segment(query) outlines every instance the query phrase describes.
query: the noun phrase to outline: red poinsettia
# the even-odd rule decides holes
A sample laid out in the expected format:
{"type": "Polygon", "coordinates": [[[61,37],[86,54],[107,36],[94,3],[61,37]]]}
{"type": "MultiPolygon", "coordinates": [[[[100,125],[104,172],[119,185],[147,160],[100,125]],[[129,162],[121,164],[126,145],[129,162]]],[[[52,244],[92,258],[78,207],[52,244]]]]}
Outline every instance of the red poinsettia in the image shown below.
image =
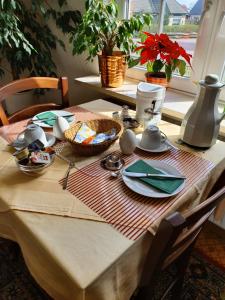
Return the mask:
{"type": "Polygon", "coordinates": [[[186,62],[191,66],[190,60],[192,55],[187,53],[184,48],[179,45],[176,41],[172,41],[167,34],[151,34],[147,32],[143,32],[147,36],[144,42],[140,42],[140,46],[135,49],[136,52],[141,50],[139,62],[143,64],[147,63],[147,68],[148,72],[159,72],[164,66],[166,75],[168,81],[171,79],[172,73],[177,67],[181,76],[185,75],[186,67],[186,62]]]}

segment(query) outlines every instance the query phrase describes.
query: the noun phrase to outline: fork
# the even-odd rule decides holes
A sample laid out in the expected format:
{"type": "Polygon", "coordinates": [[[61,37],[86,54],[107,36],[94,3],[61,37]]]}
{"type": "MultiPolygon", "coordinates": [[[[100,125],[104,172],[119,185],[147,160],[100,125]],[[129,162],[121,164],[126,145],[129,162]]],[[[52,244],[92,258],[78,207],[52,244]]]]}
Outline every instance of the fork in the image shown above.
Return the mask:
{"type": "Polygon", "coordinates": [[[63,183],[63,189],[65,190],[67,187],[68,180],[71,169],[75,167],[75,162],[70,161],[69,164],[65,177],[63,183]]]}

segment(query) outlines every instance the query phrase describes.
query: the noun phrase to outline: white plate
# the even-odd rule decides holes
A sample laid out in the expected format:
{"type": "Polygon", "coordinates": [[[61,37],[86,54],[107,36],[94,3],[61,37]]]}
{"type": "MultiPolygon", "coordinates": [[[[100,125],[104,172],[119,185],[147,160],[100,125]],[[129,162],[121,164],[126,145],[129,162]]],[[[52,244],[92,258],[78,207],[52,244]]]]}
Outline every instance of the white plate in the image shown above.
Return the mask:
{"type": "MultiPolygon", "coordinates": [[[[24,133],[18,135],[16,140],[11,144],[16,150],[19,150],[27,146],[28,146],[28,144],[24,139],[24,133]]],[[[46,133],[44,134],[46,134],[47,144],[43,146],[48,147],[50,147],[54,145],[56,141],[56,139],[52,134],[46,133]]]]}
{"type": "MultiPolygon", "coordinates": [[[[45,128],[50,128],[54,127],[51,125],[47,125],[49,124],[44,123],[44,121],[42,122],[36,117],[41,114],[45,112],[42,112],[36,115],[32,118],[33,123],[37,124],[42,127],[45,128]],[[35,120],[39,120],[38,122],[35,122],[35,120]]],[[[71,115],[72,113],[67,111],[59,110],[52,110],[50,111],[44,111],[47,112],[51,112],[55,114],[57,116],[64,116],[71,115]]],[[[75,116],[71,116],[73,117],[67,118],[67,120],[70,124],[71,123],[75,121],[75,116]]]]}
{"type": "MultiPolygon", "coordinates": [[[[162,198],[169,197],[173,196],[177,194],[183,189],[185,185],[185,180],[173,193],[169,194],[159,190],[151,186],[144,183],[138,179],[122,175],[122,178],[125,184],[133,191],[144,196],[156,198],[162,198]]],[[[144,160],[145,162],[146,163],[153,167],[158,169],[163,172],[166,173],[173,175],[183,176],[176,168],[164,162],[155,160],[144,160]]],[[[135,163],[133,161],[131,164],[127,165],[124,169],[133,164],[135,163]]]]}
{"type": "Polygon", "coordinates": [[[172,147],[164,142],[161,143],[160,147],[159,147],[155,149],[150,149],[142,147],[140,144],[142,136],[142,134],[139,134],[136,136],[137,140],[137,145],[136,147],[144,151],[154,153],[158,153],[165,152],[171,149],[172,147]]]}

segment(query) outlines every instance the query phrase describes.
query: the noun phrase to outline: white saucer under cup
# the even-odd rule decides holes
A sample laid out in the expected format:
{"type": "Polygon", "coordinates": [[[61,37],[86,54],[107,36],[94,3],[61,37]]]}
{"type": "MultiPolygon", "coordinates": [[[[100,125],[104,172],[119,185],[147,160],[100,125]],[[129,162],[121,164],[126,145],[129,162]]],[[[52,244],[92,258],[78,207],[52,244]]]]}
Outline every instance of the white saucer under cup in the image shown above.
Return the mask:
{"type": "Polygon", "coordinates": [[[136,137],[137,141],[137,146],[136,146],[137,148],[150,153],[160,153],[165,152],[171,149],[172,148],[168,143],[167,145],[166,140],[162,143],[160,144],[158,148],[145,148],[141,146],[141,144],[142,134],[138,134],[136,137]]]}

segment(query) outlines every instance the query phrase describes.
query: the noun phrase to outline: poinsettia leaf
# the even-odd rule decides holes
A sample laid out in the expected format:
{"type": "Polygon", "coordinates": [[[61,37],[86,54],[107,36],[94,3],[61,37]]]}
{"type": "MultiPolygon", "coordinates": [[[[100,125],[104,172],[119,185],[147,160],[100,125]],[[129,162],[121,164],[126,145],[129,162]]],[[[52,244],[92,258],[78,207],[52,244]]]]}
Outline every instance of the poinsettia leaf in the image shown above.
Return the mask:
{"type": "Polygon", "coordinates": [[[147,67],[147,72],[153,72],[153,63],[149,61],[148,60],[147,67]]]}
{"type": "Polygon", "coordinates": [[[174,70],[179,66],[180,60],[181,59],[173,59],[172,71],[176,71],[174,70]]]}
{"type": "Polygon", "coordinates": [[[158,72],[162,69],[164,65],[162,61],[160,60],[155,60],[152,67],[153,71],[154,72],[158,72]]]}
{"type": "Polygon", "coordinates": [[[172,76],[172,66],[170,65],[165,65],[165,70],[167,81],[170,81],[172,76]]]}
{"type": "Polygon", "coordinates": [[[184,75],[186,71],[186,62],[183,60],[179,60],[179,65],[178,66],[179,72],[181,76],[185,76],[184,75]]]}

